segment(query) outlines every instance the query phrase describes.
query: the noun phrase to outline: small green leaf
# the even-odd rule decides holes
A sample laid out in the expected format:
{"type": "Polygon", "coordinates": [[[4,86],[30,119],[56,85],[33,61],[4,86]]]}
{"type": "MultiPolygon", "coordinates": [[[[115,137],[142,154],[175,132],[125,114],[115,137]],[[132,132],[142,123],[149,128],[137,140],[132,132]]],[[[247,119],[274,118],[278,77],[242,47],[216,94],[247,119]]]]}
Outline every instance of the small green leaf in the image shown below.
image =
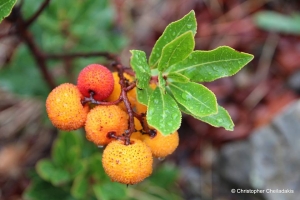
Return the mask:
{"type": "Polygon", "coordinates": [[[136,90],[138,103],[139,101],[140,103],[145,105],[146,106],[148,105],[148,101],[150,96],[153,91],[153,89],[151,89],[151,87],[149,85],[143,89],[142,89],[137,88],[136,90]]]}
{"type": "Polygon", "coordinates": [[[163,33],[157,41],[154,46],[152,50],[151,54],[149,58],[149,64],[152,68],[156,68],[162,53],[162,49],[169,43],[181,35],[186,32],[191,31],[193,32],[193,35],[195,35],[197,27],[197,24],[195,16],[195,12],[193,10],[179,20],[171,23],[167,26],[163,33]]]}
{"type": "Polygon", "coordinates": [[[165,94],[161,91],[159,87],[157,87],[150,96],[148,105],[147,120],[147,121],[151,127],[152,126],[162,133],[164,135],[168,135],[176,131],[179,127],[181,123],[181,113],[178,107],[176,102],[169,94],[165,94]]]}
{"type": "Polygon", "coordinates": [[[41,199],[48,200],[56,200],[60,199],[67,200],[74,200],[76,199],[72,198],[68,191],[66,191],[61,187],[57,187],[53,186],[50,182],[45,181],[39,178],[38,179],[32,180],[32,181],[30,185],[23,194],[23,199],[26,200],[43,200],[41,199]]]}
{"type": "Polygon", "coordinates": [[[179,175],[179,170],[175,165],[168,163],[164,163],[164,164],[157,168],[156,169],[153,173],[148,179],[151,182],[157,186],[161,187],[162,188],[169,189],[169,187],[173,186],[173,185],[176,181],[179,175]]]}
{"type": "Polygon", "coordinates": [[[199,120],[209,124],[215,127],[222,127],[229,131],[233,131],[234,127],[234,123],[233,123],[231,118],[228,112],[222,107],[218,105],[218,113],[203,117],[199,117],[194,115],[182,105],[178,104],[179,107],[181,111],[189,115],[190,115],[199,120]]]}
{"type": "Polygon", "coordinates": [[[265,30],[275,32],[291,34],[300,35],[300,28],[299,23],[300,25],[300,19],[299,15],[295,15],[295,14],[290,16],[271,11],[262,11],[254,15],[254,21],[256,25],[265,30]]]}
{"type": "Polygon", "coordinates": [[[124,199],[126,196],[127,189],[125,185],[119,183],[113,182],[108,182],[101,184],[97,184],[93,186],[93,188],[95,195],[98,200],[111,200],[124,199]]]}
{"type": "Polygon", "coordinates": [[[70,181],[71,179],[71,177],[69,173],[62,168],[56,167],[50,160],[46,159],[42,160],[40,160],[37,164],[36,168],[37,172],[40,176],[42,178],[47,181],[51,182],[52,184],[56,186],[64,184],[70,181]]]}
{"type": "Polygon", "coordinates": [[[170,82],[181,82],[185,83],[190,81],[189,78],[188,78],[185,76],[179,73],[174,73],[172,72],[168,74],[167,77],[167,81],[170,82]]]}
{"type": "Polygon", "coordinates": [[[18,0],[0,0],[0,24],[4,18],[8,16],[11,12],[13,7],[17,1],[18,0]]]}
{"type": "Polygon", "coordinates": [[[253,59],[253,55],[237,51],[229,47],[225,46],[221,46],[211,51],[195,51],[189,55],[189,57],[183,61],[174,65],[169,71],[174,72],[180,73],[188,77],[191,81],[200,82],[209,82],[219,78],[230,76],[235,74],[243,67],[253,59]]]}
{"type": "Polygon", "coordinates": [[[89,188],[89,184],[87,178],[88,177],[82,176],[77,176],[74,181],[72,186],[71,191],[72,196],[76,198],[77,199],[85,199],[86,196],[89,188]]]}
{"type": "Polygon", "coordinates": [[[87,161],[88,165],[88,176],[91,176],[96,182],[103,181],[107,181],[108,179],[108,178],[104,171],[102,164],[101,158],[101,154],[97,153],[94,153],[96,154],[90,156],[87,161]]]}
{"type": "Polygon", "coordinates": [[[183,83],[171,82],[173,83],[169,83],[168,87],[169,87],[176,100],[177,101],[181,104],[194,115],[201,117],[207,116],[212,114],[217,113],[217,102],[214,93],[204,86],[200,84],[191,82],[183,83]]]}
{"type": "Polygon", "coordinates": [[[199,117],[198,119],[207,123],[215,127],[223,127],[227,130],[229,131],[233,131],[234,127],[234,123],[233,123],[231,118],[228,112],[223,107],[219,106],[218,107],[218,113],[214,114],[204,117],[199,117]]]}
{"type": "Polygon", "coordinates": [[[143,89],[149,85],[149,83],[151,76],[151,71],[149,65],[148,65],[145,52],[137,50],[132,50],[130,51],[132,55],[130,59],[130,64],[131,66],[135,72],[136,73],[137,85],[138,88],[143,89]]]}
{"type": "Polygon", "coordinates": [[[159,71],[163,71],[174,64],[180,62],[186,58],[193,50],[195,45],[194,38],[192,31],[188,31],[175,39],[164,47],[161,54],[161,57],[158,64],[158,69],[159,71]]]}
{"type": "Polygon", "coordinates": [[[67,132],[65,132],[61,131],[53,146],[52,151],[52,155],[53,161],[56,165],[61,166],[71,166],[77,163],[77,162],[81,155],[80,153],[81,151],[81,147],[82,143],[80,139],[77,131],[67,132]]]}

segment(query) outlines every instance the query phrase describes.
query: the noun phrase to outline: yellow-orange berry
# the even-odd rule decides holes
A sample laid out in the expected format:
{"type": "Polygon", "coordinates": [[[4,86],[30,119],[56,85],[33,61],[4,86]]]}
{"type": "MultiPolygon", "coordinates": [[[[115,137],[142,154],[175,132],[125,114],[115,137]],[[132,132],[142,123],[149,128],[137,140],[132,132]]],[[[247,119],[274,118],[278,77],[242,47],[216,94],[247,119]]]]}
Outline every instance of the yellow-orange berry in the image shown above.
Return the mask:
{"type": "Polygon", "coordinates": [[[114,141],[108,144],[103,153],[102,161],[103,167],[108,176],[114,181],[125,184],[134,184],[138,183],[142,181],[149,176],[152,172],[152,168],[153,160],[152,156],[151,151],[141,140],[132,139],[130,145],[124,145],[124,141],[114,141]]]}
{"type": "Polygon", "coordinates": [[[84,106],[80,103],[83,97],[76,86],[72,84],[68,83],[64,83],[52,90],[48,96],[46,102],[46,110],[49,118],[54,126],[62,130],[75,130],[81,128],[85,123],[88,111],[89,111],[88,105],[84,106]]]}
{"type": "MultiPolygon", "coordinates": [[[[106,100],[110,102],[114,101],[118,99],[121,93],[121,87],[119,81],[120,79],[117,72],[113,72],[114,84],[114,89],[112,93],[110,95],[106,100]]],[[[132,107],[135,106],[136,101],[136,88],[133,88],[133,89],[128,92],[127,91],[127,96],[132,107]]],[[[124,72],[124,77],[130,82],[134,81],[134,78],[131,76],[125,73],[124,72]]],[[[122,102],[118,105],[124,110],[126,110],[126,108],[123,102],[122,102]]]]}
{"type": "Polygon", "coordinates": [[[115,132],[115,135],[122,135],[127,128],[128,130],[128,115],[121,109],[117,106],[115,105],[105,106],[99,105],[92,109],[88,114],[85,126],[86,134],[86,138],[90,141],[100,146],[105,145],[112,141],[112,139],[106,136],[110,132],[115,132]]]}
{"type": "Polygon", "coordinates": [[[142,104],[137,101],[135,106],[136,110],[137,113],[140,114],[144,113],[144,115],[147,111],[147,106],[146,106],[142,104]]]}
{"type": "Polygon", "coordinates": [[[132,133],[130,138],[135,139],[142,140],[142,133],[139,131],[143,129],[141,124],[139,120],[136,118],[134,118],[134,124],[136,130],[138,130],[132,133]]]}
{"type": "Polygon", "coordinates": [[[100,101],[106,99],[112,92],[114,88],[114,81],[112,73],[105,67],[101,65],[97,64],[91,64],[86,67],[82,69],[78,76],[77,85],[77,86],[79,90],[83,95],[83,96],[88,97],[90,96],[90,92],[94,92],[94,99],[100,101]]]}
{"type": "Polygon", "coordinates": [[[143,141],[151,150],[154,157],[158,157],[163,158],[173,153],[177,147],[179,143],[179,138],[178,133],[177,131],[171,134],[166,136],[162,135],[158,130],[156,134],[154,137],[151,137],[147,134],[142,135],[143,139],[143,141]]]}

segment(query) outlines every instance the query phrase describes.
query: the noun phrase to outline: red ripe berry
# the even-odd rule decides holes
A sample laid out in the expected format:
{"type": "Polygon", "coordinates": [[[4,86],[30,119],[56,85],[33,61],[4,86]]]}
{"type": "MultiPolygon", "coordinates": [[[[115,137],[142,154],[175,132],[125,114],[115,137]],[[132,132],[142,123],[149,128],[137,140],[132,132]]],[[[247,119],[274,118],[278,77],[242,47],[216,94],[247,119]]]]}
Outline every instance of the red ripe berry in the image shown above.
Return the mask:
{"type": "Polygon", "coordinates": [[[86,67],[79,73],[77,82],[77,86],[82,95],[86,97],[90,97],[90,92],[94,92],[94,99],[100,101],[105,99],[110,96],[114,88],[114,79],[112,74],[110,70],[103,66],[98,64],[91,64],[86,67]]]}

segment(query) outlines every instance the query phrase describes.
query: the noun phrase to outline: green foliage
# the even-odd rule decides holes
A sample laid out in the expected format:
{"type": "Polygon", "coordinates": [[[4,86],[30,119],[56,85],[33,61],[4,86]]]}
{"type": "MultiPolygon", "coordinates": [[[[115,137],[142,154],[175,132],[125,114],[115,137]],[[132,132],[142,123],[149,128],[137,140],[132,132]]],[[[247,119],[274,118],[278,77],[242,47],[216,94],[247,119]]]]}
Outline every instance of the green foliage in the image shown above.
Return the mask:
{"type": "Polygon", "coordinates": [[[161,199],[180,199],[174,185],[178,173],[176,169],[169,166],[163,165],[149,179],[138,185],[128,186],[111,181],[104,171],[101,160],[101,154],[96,146],[85,139],[81,131],[74,131],[72,132],[60,132],[57,139],[53,144],[51,158],[40,160],[36,166],[36,173],[32,178],[31,184],[23,194],[24,200],[36,200],[45,199],[53,200],[57,199],[76,200],[84,199],[85,200],[109,200],[122,199],[127,200],[152,199],[156,198],[161,199]],[[165,191],[158,193],[151,190],[161,183],[167,183],[163,186],[172,192],[165,191]]]}
{"type": "Polygon", "coordinates": [[[151,76],[151,71],[149,66],[148,65],[145,52],[136,50],[131,50],[133,51],[130,51],[132,55],[130,62],[131,65],[136,74],[137,80],[137,87],[141,89],[144,89],[148,84],[150,80],[151,76]]]}
{"type": "Polygon", "coordinates": [[[253,59],[252,55],[245,53],[239,52],[229,47],[225,46],[221,46],[211,51],[195,51],[190,54],[188,58],[181,62],[175,64],[170,70],[172,72],[176,72],[184,75],[192,81],[203,82],[209,82],[220,78],[225,77],[231,76],[235,74],[243,67],[247,64],[253,59]]]}
{"type": "Polygon", "coordinates": [[[165,71],[166,69],[174,64],[179,62],[183,60],[193,51],[195,43],[194,42],[192,31],[189,31],[181,35],[165,46],[164,47],[162,51],[161,59],[159,61],[158,66],[158,70],[161,71],[165,71]]]}
{"type": "Polygon", "coordinates": [[[12,61],[8,65],[1,69],[0,76],[0,83],[1,87],[19,94],[23,95],[42,96],[46,96],[49,94],[49,90],[46,84],[41,76],[39,69],[35,65],[34,61],[30,52],[26,49],[25,45],[21,44],[18,48],[15,53],[12,61]],[[29,79],[31,81],[25,81],[29,79]]]}
{"type": "Polygon", "coordinates": [[[152,90],[148,84],[147,87],[143,89],[141,89],[137,88],[136,93],[137,91],[137,98],[139,102],[147,106],[148,104],[148,100],[152,92],[152,90]]]}
{"type": "Polygon", "coordinates": [[[158,63],[161,58],[162,53],[163,49],[166,45],[174,40],[183,34],[189,31],[192,31],[193,35],[195,35],[196,31],[197,24],[194,11],[191,11],[185,16],[181,19],[168,25],[163,33],[157,41],[154,46],[151,53],[149,60],[149,64],[152,68],[156,68],[158,63]]]}
{"type": "Polygon", "coordinates": [[[179,127],[181,123],[181,114],[179,109],[175,101],[170,95],[166,94],[165,95],[162,91],[158,86],[152,93],[149,99],[148,110],[146,115],[148,124],[158,129],[162,134],[175,132],[179,127]]]}
{"type": "Polygon", "coordinates": [[[298,13],[293,13],[295,14],[289,16],[281,14],[276,12],[268,11],[263,11],[254,15],[254,21],[258,27],[268,31],[283,33],[290,34],[299,35],[300,33],[300,25],[299,27],[300,21],[300,14],[298,13]]]}
{"type": "Polygon", "coordinates": [[[11,12],[13,7],[17,1],[18,0],[0,0],[0,24],[4,18],[8,16],[11,12]]]}
{"type": "Polygon", "coordinates": [[[143,79],[143,88],[137,90],[137,100],[148,107],[147,114],[147,120],[149,124],[165,135],[171,134],[178,129],[181,123],[181,111],[213,126],[218,127],[222,127],[228,130],[233,130],[234,125],[227,111],[222,107],[218,105],[215,95],[208,89],[197,82],[209,82],[224,77],[232,76],[253,59],[253,55],[237,51],[227,46],[222,46],[210,51],[204,51],[194,50],[195,43],[193,38],[196,32],[197,25],[194,11],[192,11],[181,19],[168,25],[163,33],[154,46],[149,58],[149,66],[145,64],[145,54],[138,51],[143,57],[142,65],[137,65],[137,61],[132,61],[137,57],[133,54],[138,50],[132,50],[131,64],[133,69],[136,73],[136,80],[143,79]],[[151,82],[145,83],[145,80],[156,80],[157,87],[154,91],[149,87],[145,86],[151,82]],[[140,73],[144,70],[140,67],[144,67],[147,72],[147,79],[145,74],[140,73]],[[148,72],[150,67],[151,73],[148,72]]]}
{"type": "MultiPolygon", "coordinates": [[[[94,1],[51,0],[48,6],[30,27],[30,31],[39,47],[46,53],[87,52],[107,51],[108,52],[118,52],[126,45],[126,39],[114,26],[114,21],[115,11],[108,0],[94,1]]],[[[38,68],[29,50],[23,44],[16,49],[11,60],[8,65],[1,68],[0,77],[0,85],[6,89],[18,94],[32,96],[40,96],[45,98],[49,93],[49,89],[38,68]]],[[[70,72],[63,66],[66,64],[61,61],[48,61],[49,71],[53,72],[56,83],[75,81],[71,79],[86,65],[92,63],[100,63],[104,58],[94,57],[92,58],[83,58],[74,60],[71,64],[70,72]]],[[[21,11],[25,19],[29,19],[38,9],[42,1],[31,0],[27,0],[22,4],[21,11]]],[[[2,2],[9,2],[6,0],[0,0],[0,6],[2,2]]]]}
{"type": "Polygon", "coordinates": [[[171,91],[177,102],[185,107],[192,114],[196,116],[202,117],[214,114],[218,111],[216,98],[214,94],[207,88],[203,85],[192,82],[183,83],[181,82],[169,82],[169,87],[171,91]]]}

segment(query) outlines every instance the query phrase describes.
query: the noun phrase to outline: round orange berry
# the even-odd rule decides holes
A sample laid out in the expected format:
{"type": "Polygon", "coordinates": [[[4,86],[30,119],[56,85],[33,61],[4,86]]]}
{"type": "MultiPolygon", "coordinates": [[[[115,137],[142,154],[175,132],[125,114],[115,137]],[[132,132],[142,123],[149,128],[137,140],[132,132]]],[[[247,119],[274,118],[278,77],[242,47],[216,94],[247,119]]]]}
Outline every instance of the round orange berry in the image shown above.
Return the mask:
{"type": "Polygon", "coordinates": [[[128,115],[121,109],[118,106],[114,105],[106,106],[98,105],[89,112],[87,118],[85,126],[86,136],[87,139],[95,144],[100,146],[105,145],[112,141],[112,139],[108,137],[108,133],[110,132],[114,132],[115,134],[119,136],[123,134],[126,129],[128,129],[128,115]]]}
{"type": "Polygon", "coordinates": [[[154,137],[151,137],[147,134],[142,135],[143,141],[151,150],[154,157],[158,157],[163,158],[173,153],[177,147],[179,143],[179,138],[178,133],[176,130],[175,132],[171,134],[166,136],[162,135],[158,130],[156,134],[154,137]]]}
{"type": "Polygon", "coordinates": [[[143,128],[140,122],[137,118],[134,117],[134,124],[136,131],[132,133],[130,138],[141,140],[142,140],[142,133],[140,132],[143,128]]]}
{"type": "Polygon", "coordinates": [[[106,99],[112,92],[114,88],[114,81],[112,73],[105,67],[101,65],[97,64],[91,64],[86,67],[82,69],[78,76],[77,85],[77,86],[79,90],[83,95],[83,96],[88,97],[90,96],[90,92],[94,92],[94,99],[100,101],[106,99]]]}
{"type": "MultiPolygon", "coordinates": [[[[114,84],[114,89],[112,93],[110,95],[106,100],[110,102],[117,100],[120,97],[121,93],[121,86],[119,82],[120,80],[119,76],[117,72],[113,72],[114,84]]],[[[136,88],[134,88],[127,92],[127,96],[132,107],[135,106],[136,101],[136,88]]],[[[134,81],[134,78],[131,76],[125,73],[124,72],[124,76],[129,82],[129,83],[134,81]]],[[[119,105],[122,109],[126,111],[126,108],[123,102],[122,101],[119,105]]]]}
{"type": "Polygon", "coordinates": [[[103,167],[108,176],[114,181],[125,184],[136,184],[142,181],[149,176],[152,172],[152,168],[153,160],[151,152],[149,148],[140,140],[132,139],[131,144],[127,145],[124,144],[124,141],[114,141],[108,144],[103,153],[102,161],[103,167]]]}
{"type": "Polygon", "coordinates": [[[75,130],[80,128],[84,126],[89,109],[88,105],[84,106],[82,105],[81,101],[83,97],[76,86],[72,84],[68,83],[64,83],[52,90],[48,96],[46,102],[46,110],[49,118],[54,126],[62,130],[75,130]]]}

